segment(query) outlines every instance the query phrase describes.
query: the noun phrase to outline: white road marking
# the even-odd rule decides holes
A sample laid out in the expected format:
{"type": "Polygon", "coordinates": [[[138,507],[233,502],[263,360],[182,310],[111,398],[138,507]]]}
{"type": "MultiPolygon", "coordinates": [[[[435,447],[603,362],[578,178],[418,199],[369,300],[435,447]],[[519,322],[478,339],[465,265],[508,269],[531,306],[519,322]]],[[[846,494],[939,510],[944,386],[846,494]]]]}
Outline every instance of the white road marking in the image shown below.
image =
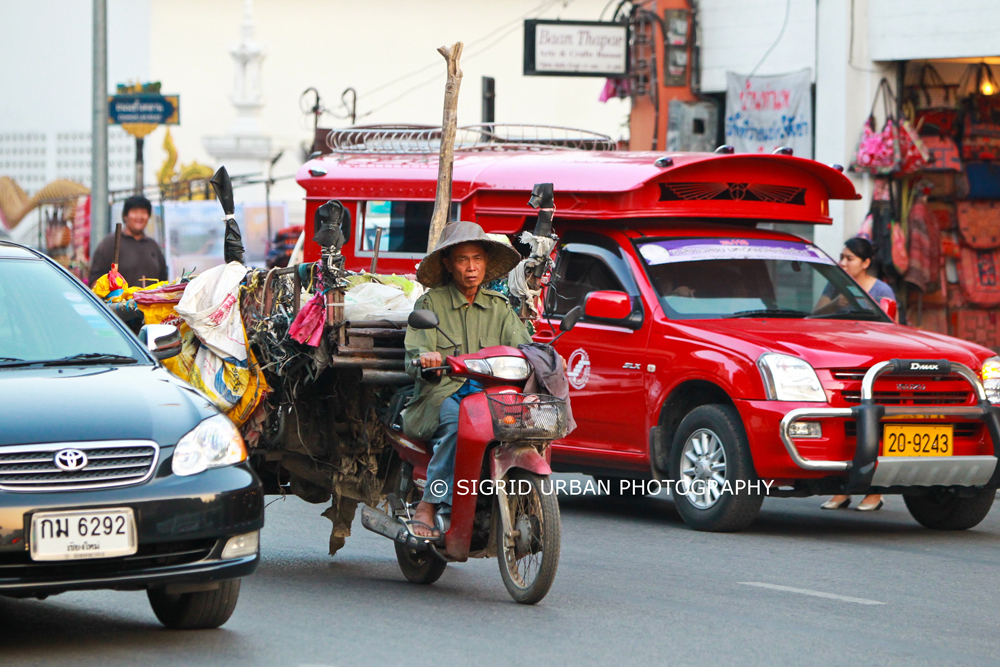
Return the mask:
{"type": "Polygon", "coordinates": [[[883,605],[887,603],[868,599],[858,598],[823,592],[780,585],[757,582],[738,582],[738,584],[806,595],[866,605],[883,605]]]}

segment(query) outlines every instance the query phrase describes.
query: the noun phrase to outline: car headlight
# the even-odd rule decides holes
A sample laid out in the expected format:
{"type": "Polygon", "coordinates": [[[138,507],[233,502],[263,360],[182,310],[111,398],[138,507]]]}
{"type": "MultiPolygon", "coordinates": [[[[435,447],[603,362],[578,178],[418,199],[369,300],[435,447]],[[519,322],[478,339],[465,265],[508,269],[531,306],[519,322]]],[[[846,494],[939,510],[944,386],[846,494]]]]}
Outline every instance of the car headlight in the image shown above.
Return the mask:
{"type": "Polygon", "coordinates": [[[768,353],[763,355],[756,361],[762,375],[768,400],[811,402],[826,402],[827,398],[822,386],[814,370],[809,363],[799,358],[782,354],[768,353]]]}
{"type": "Polygon", "coordinates": [[[218,415],[204,420],[180,439],[174,449],[172,460],[172,469],[174,474],[182,476],[194,475],[209,469],[232,465],[247,460],[246,446],[240,433],[230,420],[225,415],[218,415]]]}
{"type": "Polygon", "coordinates": [[[527,378],[530,373],[530,369],[526,360],[519,357],[501,356],[487,359],[469,359],[465,361],[466,368],[472,372],[482,375],[492,376],[500,379],[513,380],[522,380],[527,378]]]}
{"type": "Polygon", "coordinates": [[[984,361],[981,371],[981,375],[984,387],[988,400],[993,404],[1000,404],[1000,356],[993,356],[984,361]]]}

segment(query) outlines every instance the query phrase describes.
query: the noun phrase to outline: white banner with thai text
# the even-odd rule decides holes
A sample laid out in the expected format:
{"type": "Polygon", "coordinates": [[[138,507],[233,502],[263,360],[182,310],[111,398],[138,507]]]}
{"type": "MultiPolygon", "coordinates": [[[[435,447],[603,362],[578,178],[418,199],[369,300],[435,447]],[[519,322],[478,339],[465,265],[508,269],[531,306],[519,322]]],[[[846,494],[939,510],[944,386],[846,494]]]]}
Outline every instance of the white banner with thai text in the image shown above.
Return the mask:
{"type": "Polygon", "coordinates": [[[771,153],[779,147],[790,147],[797,157],[812,158],[813,131],[810,69],[806,69],[785,75],[751,77],[727,71],[725,143],[732,145],[737,153],[771,153]]]}

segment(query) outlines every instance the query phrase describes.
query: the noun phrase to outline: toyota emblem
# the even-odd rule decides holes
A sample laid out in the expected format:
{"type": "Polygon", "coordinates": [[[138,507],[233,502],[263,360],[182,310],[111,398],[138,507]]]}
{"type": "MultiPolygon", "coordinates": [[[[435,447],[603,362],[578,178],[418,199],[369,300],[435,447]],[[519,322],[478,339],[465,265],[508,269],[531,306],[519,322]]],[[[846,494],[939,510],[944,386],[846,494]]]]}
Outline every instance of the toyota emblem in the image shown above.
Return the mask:
{"type": "Polygon", "coordinates": [[[64,449],[57,452],[54,457],[54,462],[57,468],[63,471],[70,472],[81,470],[88,464],[88,457],[83,451],[76,449],[64,449]]]}

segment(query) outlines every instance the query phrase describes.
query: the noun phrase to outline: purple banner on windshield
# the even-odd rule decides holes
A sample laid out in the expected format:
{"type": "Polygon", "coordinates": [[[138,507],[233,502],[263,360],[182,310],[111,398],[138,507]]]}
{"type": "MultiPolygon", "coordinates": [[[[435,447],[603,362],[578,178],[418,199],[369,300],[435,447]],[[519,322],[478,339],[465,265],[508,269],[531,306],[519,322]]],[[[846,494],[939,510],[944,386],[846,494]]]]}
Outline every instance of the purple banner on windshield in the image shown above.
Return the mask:
{"type": "Polygon", "coordinates": [[[652,266],[669,263],[717,260],[770,260],[793,261],[827,264],[836,264],[833,260],[817,248],[807,243],[771,240],[732,238],[710,239],[703,238],[654,241],[640,245],[640,252],[648,264],[652,266]]]}

